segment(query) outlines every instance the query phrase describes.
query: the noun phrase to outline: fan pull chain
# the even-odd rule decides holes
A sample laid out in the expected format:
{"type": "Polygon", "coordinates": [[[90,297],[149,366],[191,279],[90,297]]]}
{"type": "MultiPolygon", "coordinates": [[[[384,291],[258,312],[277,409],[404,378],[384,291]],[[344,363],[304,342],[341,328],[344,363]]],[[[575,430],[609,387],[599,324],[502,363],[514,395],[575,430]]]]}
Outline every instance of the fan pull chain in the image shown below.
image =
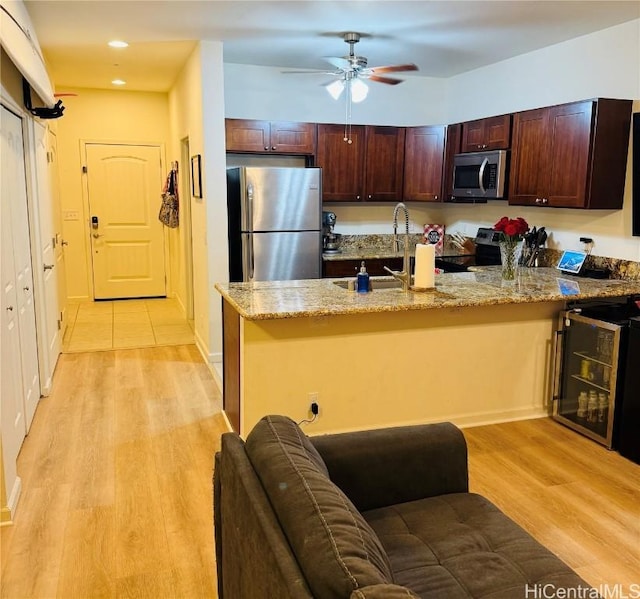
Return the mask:
{"type": "Polygon", "coordinates": [[[351,123],[352,117],[352,102],[351,95],[350,82],[347,82],[346,96],[345,101],[345,131],[343,141],[349,144],[353,144],[351,135],[352,131],[352,127],[351,123]]]}

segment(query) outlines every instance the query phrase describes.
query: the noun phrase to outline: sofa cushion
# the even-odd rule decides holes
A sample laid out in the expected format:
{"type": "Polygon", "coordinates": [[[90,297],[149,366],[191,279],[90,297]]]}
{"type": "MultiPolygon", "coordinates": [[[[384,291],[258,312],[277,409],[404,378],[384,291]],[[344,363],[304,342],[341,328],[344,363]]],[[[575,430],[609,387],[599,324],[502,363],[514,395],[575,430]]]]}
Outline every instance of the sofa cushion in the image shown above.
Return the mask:
{"type": "Polygon", "coordinates": [[[392,584],[383,584],[381,585],[374,585],[361,588],[356,590],[351,594],[350,599],[421,599],[411,591],[405,587],[392,584]]]}
{"type": "Polygon", "coordinates": [[[550,584],[558,588],[590,588],[571,569],[483,497],[468,493],[457,493],[403,503],[362,513],[376,532],[388,554],[396,584],[405,586],[421,597],[504,599],[526,596],[527,584],[531,595],[536,584],[550,584]]]}
{"type": "Polygon", "coordinates": [[[321,458],[295,422],[283,416],[267,416],[256,425],[246,440],[246,452],[264,488],[313,594],[324,599],[349,597],[353,591],[362,587],[393,582],[389,561],[377,536],[343,492],[329,480],[321,458]]]}

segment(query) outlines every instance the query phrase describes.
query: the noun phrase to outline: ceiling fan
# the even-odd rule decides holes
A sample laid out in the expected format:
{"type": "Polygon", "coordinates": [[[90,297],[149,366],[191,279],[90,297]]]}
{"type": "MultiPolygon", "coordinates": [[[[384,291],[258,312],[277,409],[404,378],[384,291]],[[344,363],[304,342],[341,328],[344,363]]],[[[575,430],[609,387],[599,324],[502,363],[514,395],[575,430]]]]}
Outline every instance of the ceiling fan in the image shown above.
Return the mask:
{"type": "MultiPolygon", "coordinates": [[[[355,55],[354,47],[360,40],[361,34],[354,32],[347,32],[342,35],[344,40],[349,46],[349,54],[342,57],[324,57],[336,69],[332,71],[323,72],[338,78],[324,85],[335,100],[348,86],[352,102],[359,102],[364,100],[368,92],[368,88],[362,79],[364,79],[390,85],[397,85],[404,80],[382,75],[382,74],[409,71],[417,71],[418,67],[412,63],[385,66],[369,67],[367,57],[355,55]]],[[[287,71],[291,73],[310,73],[319,71],[287,71]]]]}

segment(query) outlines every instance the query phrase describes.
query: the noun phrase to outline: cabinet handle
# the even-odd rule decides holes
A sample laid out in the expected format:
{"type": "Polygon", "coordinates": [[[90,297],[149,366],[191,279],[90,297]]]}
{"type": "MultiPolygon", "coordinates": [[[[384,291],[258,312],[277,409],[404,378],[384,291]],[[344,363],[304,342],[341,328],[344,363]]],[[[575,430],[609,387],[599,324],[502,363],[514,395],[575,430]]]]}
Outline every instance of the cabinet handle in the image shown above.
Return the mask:
{"type": "Polygon", "coordinates": [[[14,308],[13,306],[8,306],[6,309],[7,311],[12,312],[14,308]]]}
{"type": "Polygon", "coordinates": [[[54,268],[55,265],[53,264],[44,264],[43,267],[44,271],[50,270],[54,268]]]}
{"type": "Polygon", "coordinates": [[[360,196],[358,194],[356,197],[356,200],[360,200],[360,196]]]}
{"type": "Polygon", "coordinates": [[[536,198],[535,201],[536,204],[540,204],[541,202],[541,198],[536,198]]]}
{"type": "Polygon", "coordinates": [[[368,199],[372,199],[372,195],[370,193],[368,196],[368,199]]]}
{"type": "Polygon", "coordinates": [[[276,150],[276,146],[272,146],[272,148],[271,149],[275,151],[276,150]]]}
{"type": "Polygon", "coordinates": [[[60,245],[62,246],[66,246],[68,245],[68,241],[62,240],[60,245]]]}
{"type": "Polygon", "coordinates": [[[543,198],[542,200],[542,204],[548,204],[549,201],[548,198],[543,198]]]}
{"type": "Polygon", "coordinates": [[[24,288],[23,286],[23,290],[26,292],[27,292],[31,289],[30,288],[29,286],[25,286],[24,288]]]}
{"type": "Polygon", "coordinates": [[[435,195],[434,198],[436,200],[438,200],[438,195],[435,195]]]}
{"type": "Polygon", "coordinates": [[[269,150],[269,147],[268,146],[264,146],[264,150],[267,151],[269,150]]]}

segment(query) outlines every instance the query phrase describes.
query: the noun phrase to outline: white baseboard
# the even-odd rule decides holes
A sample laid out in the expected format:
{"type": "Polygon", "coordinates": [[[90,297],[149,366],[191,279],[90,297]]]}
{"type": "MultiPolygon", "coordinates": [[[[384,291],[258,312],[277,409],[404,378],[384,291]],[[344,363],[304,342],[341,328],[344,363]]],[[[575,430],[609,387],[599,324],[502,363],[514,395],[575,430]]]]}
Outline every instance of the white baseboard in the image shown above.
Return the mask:
{"type": "Polygon", "coordinates": [[[7,502],[7,506],[2,508],[0,516],[0,526],[4,526],[12,524],[14,519],[21,493],[21,478],[17,476],[7,502]]]}
{"type": "Polygon", "coordinates": [[[197,331],[194,333],[196,346],[208,367],[213,377],[221,396],[223,393],[222,370],[219,366],[222,362],[222,352],[209,353],[207,349],[207,346],[199,335],[197,331]]]}

